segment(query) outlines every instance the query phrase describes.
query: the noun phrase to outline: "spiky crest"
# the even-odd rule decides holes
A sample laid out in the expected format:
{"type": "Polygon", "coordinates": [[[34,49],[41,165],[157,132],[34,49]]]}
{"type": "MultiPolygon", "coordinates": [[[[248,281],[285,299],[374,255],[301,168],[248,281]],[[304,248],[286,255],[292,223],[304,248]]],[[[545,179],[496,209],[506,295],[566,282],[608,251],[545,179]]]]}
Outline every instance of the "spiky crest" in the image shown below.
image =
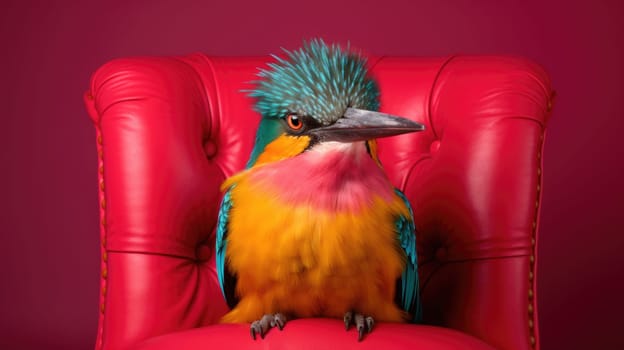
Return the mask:
{"type": "Polygon", "coordinates": [[[328,125],[340,118],[348,107],[375,110],[379,109],[379,91],[376,83],[367,73],[366,58],[348,48],[343,49],[337,44],[327,45],[320,39],[304,42],[300,49],[293,51],[284,50],[287,57],[273,56],[277,62],[268,64],[269,69],[261,69],[258,75],[261,79],[253,82],[257,86],[248,94],[256,100],[255,109],[266,118],[283,117],[290,113],[314,117],[321,125],[328,125]]]}

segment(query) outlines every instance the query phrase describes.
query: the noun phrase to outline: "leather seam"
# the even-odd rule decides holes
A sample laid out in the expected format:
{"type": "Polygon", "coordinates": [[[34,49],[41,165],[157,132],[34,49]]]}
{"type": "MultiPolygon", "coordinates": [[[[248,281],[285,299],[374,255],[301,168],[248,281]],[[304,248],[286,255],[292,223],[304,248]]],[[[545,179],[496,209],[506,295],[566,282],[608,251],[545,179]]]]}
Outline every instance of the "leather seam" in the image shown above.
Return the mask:
{"type": "Polygon", "coordinates": [[[543,190],[542,191],[543,170],[543,155],[545,131],[543,125],[541,125],[540,138],[537,149],[537,174],[536,203],[535,207],[533,225],[531,233],[531,257],[529,261],[529,279],[528,304],[527,308],[529,321],[528,325],[529,337],[529,344],[531,348],[539,349],[539,335],[537,309],[537,285],[536,281],[537,267],[537,246],[540,210],[543,190]]]}
{"type": "MultiPolygon", "coordinates": [[[[206,124],[205,126],[208,131],[208,139],[212,139],[213,135],[218,135],[218,133],[213,133],[213,123],[212,119],[213,115],[213,111],[212,109],[213,103],[211,103],[210,95],[208,94],[208,90],[204,80],[198,71],[196,67],[182,58],[175,57],[176,60],[184,65],[189,68],[197,79],[202,88],[201,93],[203,105],[203,109],[206,114],[202,122],[206,124]]],[[[206,58],[205,55],[197,54],[201,57],[207,62],[210,67],[211,73],[214,82],[214,70],[211,61],[206,58]]]]}
{"type": "MultiPolygon", "coordinates": [[[[106,203],[106,188],[104,178],[104,163],[103,140],[101,126],[99,123],[96,127],[98,158],[98,179],[99,199],[100,221],[100,253],[101,259],[100,263],[101,267],[100,271],[99,322],[96,349],[103,349],[104,335],[104,323],[106,302],[107,282],[108,272],[106,242],[107,238],[106,203]]],[[[100,122],[101,120],[101,112],[100,114],[100,122]]]]}
{"type": "MultiPolygon", "coordinates": [[[[217,155],[220,144],[218,137],[220,135],[222,112],[222,107],[220,97],[220,91],[215,67],[213,61],[207,56],[202,54],[200,56],[209,68],[210,72],[210,77],[214,91],[214,102],[210,95],[203,78],[200,75],[200,81],[201,81],[207,96],[208,108],[210,114],[211,124],[210,128],[209,139],[216,139],[215,143],[217,148],[215,155],[217,155]]],[[[225,169],[223,169],[220,163],[215,161],[214,163],[221,172],[223,178],[227,178],[225,169]]]]}
{"type": "Polygon", "coordinates": [[[432,102],[435,90],[438,84],[439,79],[442,73],[448,64],[453,60],[459,56],[457,55],[449,55],[441,65],[432,82],[431,88],[429,91],[429,95],[427,99],[427,104],[426,108],[427,118],[431,127],[435,140],[439,140],[440,138],[435,129],[432,118],[432,102]]]}

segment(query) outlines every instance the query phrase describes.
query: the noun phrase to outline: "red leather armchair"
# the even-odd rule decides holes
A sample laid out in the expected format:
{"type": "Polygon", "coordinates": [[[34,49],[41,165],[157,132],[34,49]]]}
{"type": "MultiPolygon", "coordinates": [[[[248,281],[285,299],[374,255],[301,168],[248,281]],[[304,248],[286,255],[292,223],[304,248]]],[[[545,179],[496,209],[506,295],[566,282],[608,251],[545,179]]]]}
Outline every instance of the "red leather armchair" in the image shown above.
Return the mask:
{"type": "Polygon", "coordinates": [[[542,148],[546,122],[550,113],[552,92],[548,77],[540,67],[524,59],[507,57],[371,58],[371,71],[380,84],[382,111],[414,119],[428,127],[425,132],[382,139],[379,143],[380,157],[392,181],[406,193],[415,209],[425,325],[381,324],[360,344],[353,332],[345,332],[340,320],[312,319],[290,321],[282,332],[273,329],[264,340],[251,341],[248,326],[215,324],[227,310],[217,284],[213,251],[215,226],[220,200],[219,186],[224,179],[243,168],[252,146],[259,117],[252,109],[251,100],[242,92],[255,77],[256,67],[265,65],[269,58],[216,58],[198,54],[184,57],[119,59],[104,65],[92,77],[91,86],[84,99],[97,130],[102,256],[100,311],[96,349],[198,349],[225,348],[310,349],[330,348],[499,349],[539,349],[535,283],[537,231],[540,205],[542,148]]]}

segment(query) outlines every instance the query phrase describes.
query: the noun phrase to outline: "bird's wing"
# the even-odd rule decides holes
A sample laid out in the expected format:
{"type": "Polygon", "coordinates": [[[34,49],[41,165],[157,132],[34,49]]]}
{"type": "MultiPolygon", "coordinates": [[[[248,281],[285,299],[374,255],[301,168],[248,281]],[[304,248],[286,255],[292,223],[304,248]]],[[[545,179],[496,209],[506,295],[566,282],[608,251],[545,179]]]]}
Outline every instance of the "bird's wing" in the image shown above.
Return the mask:
{"type": "Polygon", "coordinates": [[[236,305],[238,301],[235,294],[236,279],[229,271],[226,265],[226,258],[227,238],[230,212],[232,208],[231,191],[231,187],[225,194],[222,201],[218,217],[216,237],[216,267],[219,284],[223,295],[231,309],[236,305]]]}
{"type": "Polygon", "coordinates": [[[396,188],[395,191],[402,199],[409,210],[409,217],[405,217],[401,215],[397,218],[395,224],[400,244],[406,256],[406,265],[400,279],[397,280],[396,303],[412,316],[411,322],[420,322],[422,319],[422,309],[419,291],[419,280],[415,231],[415,227],[411,205],[404,194],[396,188]]]}

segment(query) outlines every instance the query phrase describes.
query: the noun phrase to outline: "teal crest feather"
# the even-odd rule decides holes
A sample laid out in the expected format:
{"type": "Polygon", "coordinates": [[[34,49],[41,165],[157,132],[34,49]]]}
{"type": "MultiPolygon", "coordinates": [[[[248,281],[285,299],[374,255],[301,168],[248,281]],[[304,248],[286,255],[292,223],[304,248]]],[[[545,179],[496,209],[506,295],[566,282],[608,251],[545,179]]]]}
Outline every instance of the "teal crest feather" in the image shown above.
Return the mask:
{"type": "Polygon", "coordinates": [[[292,51],[285,50],[287,58],[273,56],[277,62],[268,64],[269,69],[261,69],[258,75],[261,79],[253,82],[257,86],[248,94],[256,100],[255,109],[266,118],[284,117],[291,113],[313,117],[322,125],[328,125],[340,118],[348,107],[360,108],[375,111],[379,109],[379,90],[375,81],[367,74],[366,59],[361,54],[351,51],[350,47],[343,49],[337,44],[327,45],[321,40],[312,40],[304,43],[300,49],[292,51]]]}

